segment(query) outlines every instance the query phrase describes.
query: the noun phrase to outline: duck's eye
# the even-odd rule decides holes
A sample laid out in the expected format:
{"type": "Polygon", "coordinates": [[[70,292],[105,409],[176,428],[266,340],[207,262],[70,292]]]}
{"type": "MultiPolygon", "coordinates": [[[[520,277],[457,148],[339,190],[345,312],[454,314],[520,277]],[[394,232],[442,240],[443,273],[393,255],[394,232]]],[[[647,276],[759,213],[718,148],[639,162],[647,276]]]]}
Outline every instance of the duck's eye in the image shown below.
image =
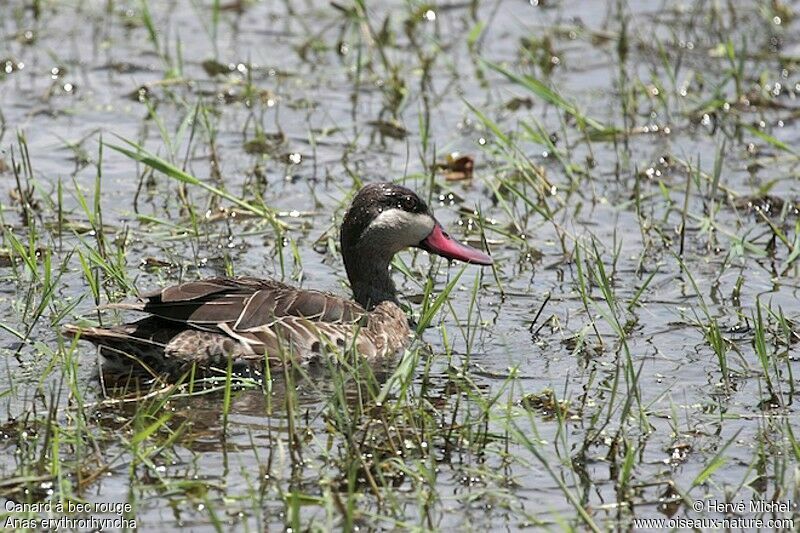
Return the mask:
{"type": "Polygon", "coordinates": [[[402,209],[408,212],[414,212],[417,206],[417,202],[415,198],[408,196],[400,198],[399,204],[402,209]]]}

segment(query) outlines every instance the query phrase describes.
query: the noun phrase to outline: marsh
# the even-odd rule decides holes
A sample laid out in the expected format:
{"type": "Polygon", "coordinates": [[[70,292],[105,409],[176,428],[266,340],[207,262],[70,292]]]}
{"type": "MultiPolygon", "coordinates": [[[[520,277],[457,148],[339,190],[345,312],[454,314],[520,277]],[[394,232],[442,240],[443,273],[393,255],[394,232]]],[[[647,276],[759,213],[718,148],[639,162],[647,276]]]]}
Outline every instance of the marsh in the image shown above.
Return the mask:
{"type": "Polygon", "coordinates": [[[0,346],[0,498],[25,511],[0,511],[0,520],[44,520],[34,505],[89,504],[99,512],[64,513],[72,518],[126,518],[144,530],[404,530],[639,529],[643,519],[718,520],[729,513],[709,501],[745,505],[744,519],[776,520],[770,527],[791,530],[798,517],[798,417],[794,403],[799,365],[800,117],[800,4],[791,1],[599,0],[419,2],[207,0],[71,2],[9,0],[0,5],[0,346]],[[111,327],[133,318],[124,311],[97,308],[133,299],[142,292],[209,277],[255,276],[350,298],[338,231],[347,207],[362,185],[389,181],[415,191],[455,239],[491,254],[493,265],[478,269],[415,249],[398,253],[390,265],[400,305],[415,329],[415,341],[391,359],[374,365],[350,349],[308,365],[286,365],[257,374],[108,379],[93,346],[62,335],[64,324],[111,327]]]}

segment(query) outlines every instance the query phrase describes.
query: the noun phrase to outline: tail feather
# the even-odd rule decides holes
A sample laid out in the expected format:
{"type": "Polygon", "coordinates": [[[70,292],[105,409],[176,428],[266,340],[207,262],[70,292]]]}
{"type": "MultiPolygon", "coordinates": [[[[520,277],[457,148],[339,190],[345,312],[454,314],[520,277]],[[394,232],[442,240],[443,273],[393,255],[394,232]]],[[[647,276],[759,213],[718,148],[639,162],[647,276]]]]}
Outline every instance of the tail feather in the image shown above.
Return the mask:
{"type": "Polygon", "coordinates": [[[67,324],[62,327],[62,333],[68,337],[73,338],[79,337],[80,339],[92,342],[100,342],[104,340],[121,340],[126,338],[126,334],[111,329],[96,327],[85,327],[73,324],[67,324]]]}
{"type": "Polygon", "coordinates": [[[125,310],[144,311],[145,303],[143,302],[119,302],[115,303],[108,303],[97,307],[98,310],[125,310]]]}
{"type": "Polygon", "coordinates": [[[109,328],[95,327],[84,327],[72,324],[67,324],[62,327],[62,333],[71,338],[79,337],[82,340],[86,340],[96,344],[112,344],[115,342],[131,342],[139,344],[144,344],[163,349],[165,345],[146,337],[134,335],[136,324],[128,324],[109,328]]]}
{"type": "Polygon", "coordinates": [[[103,338],[104,334],[111,331],[95,327],[86,327],[73,324],[67,324],[62,327],[62,333],[69,338],[75,338],[79,337],[83,340],[94,342],[94,341],[103,338]]]}
{"type": "Polygon", "coordinates": [[[149,319],[145,319],[139,323],[124,324],[107,328],[99,327],[85,327],[73,324],[67,324],[62,327],[62,331],[65,336],[91,342],[100,348],[100,353],[103,358],[103,372],[113,374],[126,374],[130,372],[142,372],[146,375],[155,376],[162,370],[166,372],[172,372],[179,362],[171,361],[165,358],[165,345],[138,328],[149,319]]]}

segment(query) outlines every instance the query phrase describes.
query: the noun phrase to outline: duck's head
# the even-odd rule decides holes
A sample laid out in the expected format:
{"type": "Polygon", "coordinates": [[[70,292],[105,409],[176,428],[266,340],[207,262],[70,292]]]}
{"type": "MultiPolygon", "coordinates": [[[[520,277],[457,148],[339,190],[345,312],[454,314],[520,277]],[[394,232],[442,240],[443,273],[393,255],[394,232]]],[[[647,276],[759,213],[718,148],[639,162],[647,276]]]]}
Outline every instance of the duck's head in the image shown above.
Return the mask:
{"type": "Polygon", "coordinates": [[[461,243],[451,237],[434,217],[426,203],[408,188],[390,183],[373,183],[365,186],[357,193],[344,217],[341,229],[341,247],[348,275],[356,293],[356,285],[370,282],[359,277],[374,275],[369,266],[373,265],[385,271],[394,254],[406,248],[417,247],[448,259],[483,265],[491,265],[494,261],[486,253],[461,243]]]}

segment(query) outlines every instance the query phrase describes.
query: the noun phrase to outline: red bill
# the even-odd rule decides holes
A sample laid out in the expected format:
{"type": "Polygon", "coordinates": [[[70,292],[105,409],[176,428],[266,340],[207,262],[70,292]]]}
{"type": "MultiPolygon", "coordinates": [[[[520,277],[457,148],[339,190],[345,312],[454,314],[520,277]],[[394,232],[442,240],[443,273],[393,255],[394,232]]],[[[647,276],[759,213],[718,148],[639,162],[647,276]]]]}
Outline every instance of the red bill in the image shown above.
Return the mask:
{"type": "Polygon", "coordinates": [[[453,260],[482,265],[492,265],[493,261],[491,257],[482,251],[459,242],[447,234],[438,222],[436,222],[432,231],[429,236],[422,241],[418,246],[422,249],[434,254],[453,260]]]}

